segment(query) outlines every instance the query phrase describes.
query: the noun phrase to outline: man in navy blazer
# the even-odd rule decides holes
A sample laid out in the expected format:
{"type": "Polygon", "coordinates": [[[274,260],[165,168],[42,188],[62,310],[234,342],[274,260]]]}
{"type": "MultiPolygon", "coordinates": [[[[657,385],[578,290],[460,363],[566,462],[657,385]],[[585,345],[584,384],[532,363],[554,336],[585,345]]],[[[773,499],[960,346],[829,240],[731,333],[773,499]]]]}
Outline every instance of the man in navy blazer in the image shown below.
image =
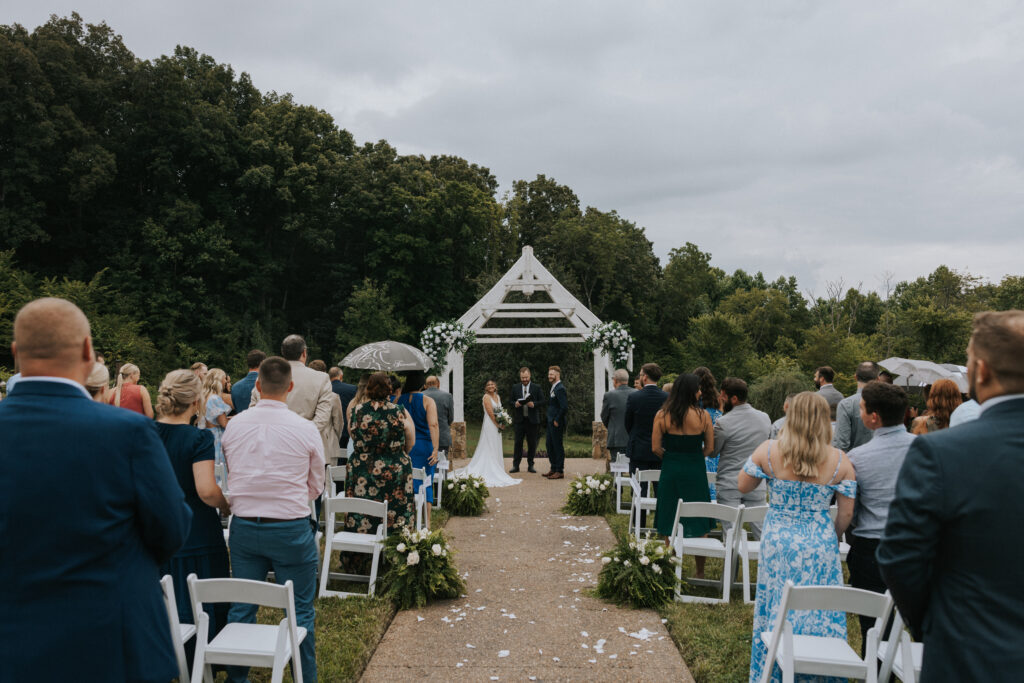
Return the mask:
{"type": "Polygon", "coordinates": [[[546,445],[548,453],[550,471],[542,475],[550,479],[564,479],[564,460],[565,456],[563,440],[565,431],[568,406],[567,391],[561,381],[561,370],[559,366],[550,366],[548,378],[552,385],[546,414],[547,418],[546,445]]]}
{"type": "Polygon", "coordinates": [[[266,357],[266,353],[255,348],[246,355],[246,364],[248,371],[245,377],[232,385],[231,392],[234,414],[240,414],[249,408],[252,390],[254,389],[259,367],[266,357]]]}
{"type": "MultiPolygon", "coordinates": [[[[629,435],[628,452],[630,473],[640,470],[661,469],[661,459],[652,452],[652,441],[653,425],[656,414],[663,406],[668,397],[666,392],[657,387],[662,374],[660,367],[652,362],[643,365],[638,376],[642,388],[626,397],[625,427],[629,435]]],[[[642,512],[640,524],[645,527],[646,512],[642,512]]],[[[647,495],[646,484],[643,484],[643,495],[647,495]]]]}
{"type": "Polygon", "coordinates": [[[960,426],[917,437],[911,445],[898,476],[894,498],[876,556],[883,577],[912,633],[925,643],[921,681],[1019,681],[1024,668],[1024,551],[1016,539],[1024,512],[1024,402],[1024,310],[977,313],[967,351],[970,392],[983,411],[978,419],[960,426]]]}
{"type": "Polygon", "coordinates": [[[7,400],[0,402],[0,433],[5,434],[0,457],[0,679],[7,681],[170,681],[178,672],[159,581],[159,569],[185,541],[192,517],[153,422],[135,412],[94,402],[82,387],[94,363],[88,320],[78,308],[66,300],[50,298],[30,302],[16,315],[12,348],[22,370],[22,378],[7,400]]]}
{"type": "Polygon", "coordinates": [[[344,377],[343,370],[339,367],[335,366],[330,368],[328,374],[331,381],[331,388],[334,393],[338,395],[342,406],[342,411],[345,418],[345,424],[339,439],[339,444],[343,451],[342,456],[347,458],[347,451],[349,440],[348,417],[348,408],[351,401],[355,396],[357,392],[357,386],[343,382],[344,377]]]}

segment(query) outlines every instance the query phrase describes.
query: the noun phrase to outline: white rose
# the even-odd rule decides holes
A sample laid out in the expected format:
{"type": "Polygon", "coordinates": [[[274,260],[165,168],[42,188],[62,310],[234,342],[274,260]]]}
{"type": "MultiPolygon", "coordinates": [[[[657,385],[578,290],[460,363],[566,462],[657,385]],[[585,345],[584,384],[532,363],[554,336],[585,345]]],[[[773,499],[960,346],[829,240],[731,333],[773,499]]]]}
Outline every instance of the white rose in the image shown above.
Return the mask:
{"type": "Polygon", "coordinates": [[[603,483],[600,486],[600,490],[603,491],[604,491],[607,489],[607,485],[603,483]]]}
{"type": "Polygon", "coordinates": [[[583,489],[582,492],[585,495],[589,495],[590,491],[591,493],[590,489],[583,489]]]}
{"type": "Polygon", "coordinates": [[[431,549],[434,555],[437,556],[441,556],[442,552],[442,548],[440,544],[433,544],[431,549]]]}
{"type": "Polygon", "coordinates": [[[462,484],[460,487],[460,491],[465,491],[466,489],[467,488],[465,484],[462,484]]]}
{"type": "Polygon", "coordinates": [[[646,566],[650,564],[650,558],[646,555],[642,555],[644,556],[641,556],[639,561],[641,565],[642,565],[646,566]]]}
{"type": "Polygon", "coordinates": [[[405,543],[399,543],[396,547],[397,552],[401,553],[405,552],[407,548],[405,543]]]}
{"type": "Polygon", "coordinates": [[[605,557],[602,558],[602,564],[608,565],[606,564],[608,564],[612,561],[610,557],[605,556],[605,557]]]}
{"type": "Polygon", "coordinates": [[[418,564],[420,559],[418,552],[414,550],[414,551],[410,552],[407,558],[407,565],[412,566],[418,564]]]}
{"type": "Polygon", "coordinates": [[[659,574],[662,573],[662,568],[658,565],[656,564],[652,566],[652,570],[655,574],[659,574]]]}
{"type": "Polygon", "coordinates": [[[636,547],[637,547],[635,542],[630,542],[629,546],[631,550],[632,549],[636,549],[636,547]]]}
{"type": "Polygon", "coordinates": [[[475,487],[478,488],[480,487],[480,482],[478,481],[477,480],[474,484],[475,487]]]}
{"type": "Polygon", "coordinates": [[[624,560],[623,563],[624,566],[629,567],[631,564],[629,560],[624,560]]]}

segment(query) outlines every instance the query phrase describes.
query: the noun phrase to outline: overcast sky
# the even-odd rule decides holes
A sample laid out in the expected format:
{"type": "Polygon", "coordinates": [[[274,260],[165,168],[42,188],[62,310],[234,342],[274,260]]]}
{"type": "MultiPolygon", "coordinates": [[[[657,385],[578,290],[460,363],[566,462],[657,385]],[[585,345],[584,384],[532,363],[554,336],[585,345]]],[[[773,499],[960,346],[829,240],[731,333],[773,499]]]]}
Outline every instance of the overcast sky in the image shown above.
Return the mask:
{"type": "Polygon", "coordinates": [[[618,213],[644,227],[663,263],[672,248],[694,241],[722,268],[798,276],[802,289],[822,295],[829,280],[878,290],[887,271],[900,280],[925,275],[942,263],[998,282],[1005,274],[1024,274],[1024,5],[1020,2],[820,2],[816,1],[592,2],[411,2],[163,0],[0,0],[0,23],[37,27],[51,14],[79,12],[88,23],[107,22],[139,58],[155,58],[185,44],[250,74],[258,89],[293,93],[297,101],[325,109],[360,142],[386,139],[403,154],[454,154],[490,168],[506,191],[514,180],[544,174],[574,189],[583,205],[618,213]]]}

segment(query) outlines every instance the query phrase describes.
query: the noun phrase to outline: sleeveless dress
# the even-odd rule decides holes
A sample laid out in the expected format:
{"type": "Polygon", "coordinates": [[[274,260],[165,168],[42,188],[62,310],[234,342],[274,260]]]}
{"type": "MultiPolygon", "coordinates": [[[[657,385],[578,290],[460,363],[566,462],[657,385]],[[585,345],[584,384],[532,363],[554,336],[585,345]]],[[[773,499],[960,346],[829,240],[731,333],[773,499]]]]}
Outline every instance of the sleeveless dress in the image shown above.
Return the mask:
{"type": "MultiPolygon", "coordinates": [[[[519,484],[522,480],[511,477],[504,469],[504,457],[501,433],[486,413],[485,409],[479,440],[473,456],[468,465],[455,471],[453,477],[458,478],[474,475],[483,478],[489,488],[509,486],[519,484]]],[[[501,408],[500,400],[494,401],[485,395],[483,401],[491,401],[492,408],[495,412],[501,408]]]]}
{"type": "MultiPolygon", "coordinates": [[[[141,387],[137,384],[123,384],[121,388],[120,407],[145,415],[141,394],[141,387]]],[[[116,389],[111,391],[108,401],[109,405],[115,405],[116,393],[116,389]]]]}
{"type": "MultiPolygon", "coordinates": [[[[680,435],[665,433],[662,438],[665,451],[662,461],[661,475],[657,487],[656,527],[659,534],[669,536],[672,532],[678,501],[693,502],[710,502],[703,451],[704,434],[680,435]]],[[[691,518],[683,521],[684,537],[702,537],[710,531],[711,524],[708,518],[691,518]]]]}
{"type": "MultiPolygon", "coordinates": [[[[705,457],[706,472],[711,473],[716,473],[718,466],[718,456],[713,458],[709,457],[705,457]]],[[[704,408],[709,415],[712,421],[712,427],[716,424],[722,413],[719,409],[712,407],[706,407],[704,408]]],[[[709,493],[711,500],[715,500],[716,496],[716,486],[713,484],[709,484],[709,493]]],[[[703,402],[699,402],[702,407],[703,402]]]]}
{"type": "MultiPolygon", "coordinates": [[[[382,401],[375,406],[371,400],[354,407],[350,427],[353,452],[347,463],[346,496],[388,502],[388,534],[398,531],[403,527],[413,528],[415,514],[411,465],[409,457],[403,452],[405,437],[402,409],[393,403],[382,401]]],[[[350,513],[345,520],[345,530],[361,533],[372,533],[377,526],[376,519],[350,513]]]]}
{"type": "MultiPolygon", "coordinates": [[[[825,484],[777,479],[771,466],[768,475],[748,457],[743,469],[747,475],[768,480],[770,508],[766,516],[761,540],[756,599],[753,622],[749,682],[756,683],[762,674],[767,650],[759,634],[773,629],[785,581],[790,580],[796,585],[844,585],[836,534],[829,510],[833,493],[852,498],[856,493],[856,481],[844,480],[834,484],[825,484]]],[[[828,637],[846,638],[846,616],[843,612],[818,610],[807,612],[791,612],[788,618],[795,634],[828,637]]],[[[824,680],[838,683],[845,679],[813,677],[797,675],[796,681],[824,680]]],[[[774,665],[772,681],[781,681],[781,671],[774,665]]],[[[836,477],[843,457],[841,451],[832,480],[836,477]]]]}
{"type": "MultiPolygon", "coordinates": [[[[428,477],[432,477],[436,469],[436,464],[430,465],[428,461],[433,451],[433,446],[422,393],[417,392],[407,394],[403,393],[397,400],[397,404],[405,409],[413,419],[416,439],[413,449],[408,453],[413,468],[422,468],[428,477]]],[[[433,503],[433,486],[427,489],[426,499],[428,503],[433,503]]],[[[414,479],[414,493],[418,493],[421,481],[414,479]]]]}

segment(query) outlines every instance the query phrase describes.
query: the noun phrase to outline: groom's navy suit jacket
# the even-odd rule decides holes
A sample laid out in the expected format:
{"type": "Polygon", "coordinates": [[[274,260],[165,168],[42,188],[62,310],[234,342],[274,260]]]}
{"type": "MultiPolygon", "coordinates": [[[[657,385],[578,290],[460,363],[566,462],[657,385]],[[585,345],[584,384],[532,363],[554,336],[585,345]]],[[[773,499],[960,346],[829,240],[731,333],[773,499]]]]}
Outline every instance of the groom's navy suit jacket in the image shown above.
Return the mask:
{"type": "MultiPolygon", "coordinates": [[[[532,424],[539,424],[540,420],[539,413],[540,415],[539,407],[545,403],[544,394],[539,384],[531,382],[527,394],[527,402],[533,401],[535,407],[526,409],[528,413],[525,417],[528,422],[532,424]]],[[[514,424],[521,422],[524,418],[522,411],[522,404],[518,409],[515,405],[516,401],[520,401],[523,394],[523,384],[520,382],[513,385],[508,396],[507,408],[514,424]]]]}
{"type": "Polygon", "coordinates": [[[1024,396],[987,407],[977,420],[956,427],[917,437],[910,447],[896,482],[896,490],[877,555],[881,573],[908,625],[925,642],[922,681],[1019,681],[1024,670],[1024,547],[1019,543],[1020,523],[1024,516],[1024,396]]]}
{"type": "Polygon", "coordinates": [[[178,674],[160,584],[159,566],[171,558],[188,536],[192,516],[153,421],[135,412],[95,402],[75,387],[60,382],[22,380],[0,404],[0,603],[0,681],[167,681],[178,674]]]}

